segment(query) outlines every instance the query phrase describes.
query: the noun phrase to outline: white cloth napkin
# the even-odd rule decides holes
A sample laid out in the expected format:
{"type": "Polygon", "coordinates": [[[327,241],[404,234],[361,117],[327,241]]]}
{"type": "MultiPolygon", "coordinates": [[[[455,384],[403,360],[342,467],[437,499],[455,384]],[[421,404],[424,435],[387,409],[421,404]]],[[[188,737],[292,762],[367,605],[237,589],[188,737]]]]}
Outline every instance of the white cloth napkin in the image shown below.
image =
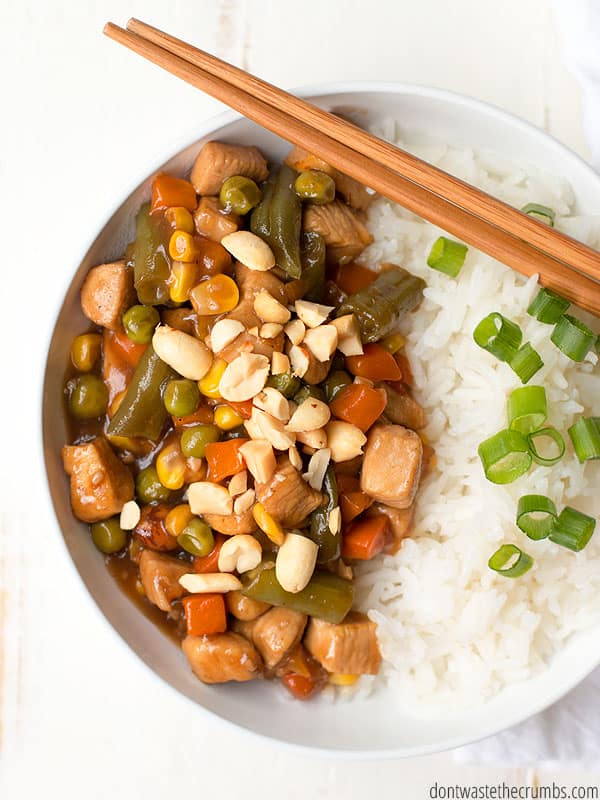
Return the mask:
{"type": "MultiPolygon", "coordinates": [[[[571,763],[583,767],[597,767],[600,762],[600,715],[597,708],[600,695],[600,669],[597,670],[564,698],[546,711],[503,733],[455,751],[455,757],[460,763],[555,767],[571,763]]],[[[553,0],[554,16],[562,42],[563,60],[580,84],[582,93],[584,131],[591,151],[593,165],[600,170],[600,0],[553,0]]]]}

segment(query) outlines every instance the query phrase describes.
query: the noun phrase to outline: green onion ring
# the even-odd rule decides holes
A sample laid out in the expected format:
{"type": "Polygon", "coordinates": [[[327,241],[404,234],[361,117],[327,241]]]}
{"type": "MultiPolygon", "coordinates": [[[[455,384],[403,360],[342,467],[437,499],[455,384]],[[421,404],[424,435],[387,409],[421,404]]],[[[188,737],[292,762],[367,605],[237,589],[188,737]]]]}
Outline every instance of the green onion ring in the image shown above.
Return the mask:
{"type": "Polygon", "coordinates": [[[582,463],[588,460],[594,460],[600,458],[600,418],[588,418],[582,417],[567,429],[573,445],[578,460],[582,463]]]}
{"type": "Polygon", "coordinates": [[[478,451],[487,479],[494,483],[501,484],[510,483],[527,472],[532,465],[532,458],[526,438],[517,431],[507,429],[499,432],[479,445],[478,451]]]}
{"type": "Polygon", "coordinates": [[[557,511],[554,502],[548,497],[541,495],[523,495],[519,500],[518,504],[516,522],[517,526],[532,540],[541,540],[549,536],[557,520],[557,511]]]}
{"type": "Polygon", "coordinates": [[[544,205],[536,203],[528,203],[520,210],[524,213],[531,217],[552,227],[554,226],[555,218],[555,214],[554,210],[544,205]]]}
{"type": "Polygon", "coordinates": [[[461,270],[465,260],[468,249],[465,244],[450,239],[444,236],[440,236],[433,245],[427,260],[428,266],[436,270],[444,273],[452,277],[457,277],[461,270]]]}
{"type": "Polygon", "coordinates": [[[570,306],[570,302],[554,292],[545,288],[541,288],[527,310],[528,314],[534,317],[540,322],[548,324],[556,324],[561,317],[567,310],[570,306]]]}
{"type": "Polygon", "coordinates": [[[528,434],[526,438],[532,458],[538,464],[549,467],[557,463],[563,456],[565,452],[565,444],[563,436],[554,427],[548,426],[548,427],[534,431],[528,434]],[[557,445],[558,449],[557,455],[550,457],[544,457],[538,451],[535,442],[535,438],[542,438],[551,439],[557,445]]]}
{"type": "Polygon", "coordinates": [[[567,505],[560,514],[556,524],[548,537],[552,542],[576,552],[578,552],[586,546],[594,532],[596,523],[595,519],[567,505]]]}
{"type": "Polygon", "coordinates": [[[579,362],[583,361],[589,351],[596,343],[597,337],[595,333],[579,320],[572,316],[564,313],[557,323],[550,337],[551,341],[560,349],[562,353],[574,361],[579,362]]]}
{"type": "Polygon", "coordinates": [[[509,365],[520,379],[524,385],[543,367],[544,363],[540,355],[532,346],[528,341],[519,348],[519,349],[509,361],[509,365]]]}
{"type": "Polygon", "coordinates": [[[545,388],[539,384],[515,389],[509,396],[507,403],[507,415],[510,429],[517,431],[525,436],[541,427],[547,418],[547,401],[545,388]]]}
{"type": "Polygon", "coordinates": [[[501,361],[508,362],[515,356],[522,342],[522,331],[518,325],[507,319],[497,312],[493,312],[480,321],[473,333],[473,337],[476,343],[501,361]]]}
{"type": "Polygon", "coordinates": [[[501,575],[505,577],[512,578],[520,577],[528,571],[533,565],[533,560],[529,555],[525,553],[517,546],[513,544],[504,544],[490,558],[488,562],[489,568],[501,575]],[[510,566],[505,568],[505,566],[514,556],[518,556],[516,562],[510,566]]]}

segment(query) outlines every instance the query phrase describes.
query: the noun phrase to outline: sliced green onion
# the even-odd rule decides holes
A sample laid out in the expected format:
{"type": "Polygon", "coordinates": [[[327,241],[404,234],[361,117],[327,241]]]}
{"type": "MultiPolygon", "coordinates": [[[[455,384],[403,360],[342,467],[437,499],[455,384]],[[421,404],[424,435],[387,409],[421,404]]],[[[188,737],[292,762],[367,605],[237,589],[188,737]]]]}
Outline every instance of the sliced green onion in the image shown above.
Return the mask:
{"type": "Polygon", "coordinates": [[[555,213],[553,209],[543,205],[535,203],[528,203],[520,210],[524,213],[538,220],[547,224],[551,227],[554,227],[555,217],[555,213]]]}
{"type": "Polygon", "coordinates": [[[507,415],[510,429],[517,431],[525,436],[541,427],[547,418],[547,403],[545,387],[537,385],[516,388],[508,397],[507,406],[507,415]]]}
{"type": "Polygon", "coordinates": [[[543,367],[544,363],[537,351],[528,342],[521,346],[514,356],[510,360],[509,365],[520,379],[524,385],[543,367]]]}
{"type": "Polygon", "coordinates": [[[557,323],[551,335],[551,340],[566,356],[575,361],[582,362],[589,351],[596,343],[597,338],[596,334],[583,323],[571,315],[564,314],[557,323]]]}
{"type": "Polygon", "coordinates": [[[584,463],[585,461],[600,458],[600,418],[588,418],[582,417],[567,430],[573,444],[575,452],[580,463],[584,463]]]}
{"type": "Polygon", "coordinates": [[[522,338],[522,331],[518,325],[507,319],[497,312],[493,312],[480,321],[473,333],[473,338],[478,345],[502,361],[510,362],[517,352],[521,344],[522,338]]]}
{"type": "Polygon", "coordinates": [[[538,464],[549,467],[557,463],[563,457],[565,450],[565,444],[563,436],[553,427],[547,427],[528,434],[527,439],[532,458],[538,464]],[[554,456],[548,455],[543,455],[539,450],[535,440],[539,438],[547,441],[551,440],[557,448],[554,456]]]}
{"type": "Polygon", "coordinates": [[[457,277],[464,263],[468,249],[466,245],[443,236],[440,236],[432,246],[427,262],[428,266],[452,277],[457,277]]]}
{"type": "Polygon", "coordinates": [[[540,540],[548,537],[557,521],[557,511],[554,502],[548,497],[541,495],[525,495],[519,498],[516,522],[518,527],[532,540],[540,540]]]}
{"type": "Polygon", "coordinates": [[[489,558],[488,567],[504,577],[513,578],[519,577],[526,573],[533,565],[533,559],[514,544],[504,544],[489,558]],[[510,566],[506,566],[509,562],[513,562],[510,566]],[[516,561],[512,560],[517,557],[516,561]]]}
{"type": "Polygon", "coordinates": [[[518,431],[506,429],[501,431],[483,442],[479,446],[478,451],[487,479],[498,484],[504,484],[512,482],[524,474],[531,466],[532,458],[526,438],[518,431]]]}
{"type": "Polygon", "coordinates": [[[553,542],[576,552],[580,551],[586,546],[594,532],[596,522],[594,518],[567,506],[563,510],[560,514],[556,524],[548,537],[553,542]]]}
{"type": "Polygon", "coordinates": [[[528,314],[534,317],[540,322],[548,324],[556,324],[562,315],[566,312],[570,305],[570,302],[554,292],[545,288],[541,288],[527,310],[528,314]]]}

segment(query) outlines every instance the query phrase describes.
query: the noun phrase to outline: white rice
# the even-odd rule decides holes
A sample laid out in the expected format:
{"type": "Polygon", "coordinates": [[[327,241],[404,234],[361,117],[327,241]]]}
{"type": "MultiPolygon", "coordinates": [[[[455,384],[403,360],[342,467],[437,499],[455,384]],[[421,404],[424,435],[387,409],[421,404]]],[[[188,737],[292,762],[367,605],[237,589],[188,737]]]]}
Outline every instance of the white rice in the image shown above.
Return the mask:
{"type": "MultiPolygon", "coordinates": [[[[572,633],[600,621],[600,530],[583,551],[577,555],[548,541],[530,542],[515,526],[516,501],[524,493],[548,494],[560,510],[565,504],[600,516],[599,482],[600,462],[579,465],[565,431],[580,414],[599,414],[600,379],[593,354],[586,363],[576,364],[561,354],[548,339],[551,328],[530,318],[525,311],[538,286],[534,278],[529,280],[471,248],[457,280],[426,267],[427,255],[440,230],[384,199],[377,199],[369,213],[369,227],[376,239],[365,255],[370,266],[389,260],[426,279],[425,301],[406,323],[407,351],[414,372],[416,396],[425,409],[429,423],[424,432],[437,453],[437,465],[424,481],[417,502],[414,532],[396,555],[379,558],[358,568],[357,590],[360,607],[377,623],[384,663],[379,677],[358,682],[359,694],[386,682],[402,703],[479,703],[505,686],[540,672],[572,633]],[[544,360],[544,367],[531,382],[546,386],[550,421],[565,437],[568,453],[551,469],[535,465],[526,476],[505,487],[486,481],[477,453],[478,443],[506,426],[506,396],[521,383],[511,369],[475,345],[471,334],[478,321],[494,310],[517,322],[544,360]],[[488,558],[502,543],[515,542],[534,557],[535,565],[528,574],[514,581],[498,576],[487,567],[488,558]]],[[[398,142],[415,153],[519,208],[529,201],[548,205],[557,211],[557,227],[600,249],[600,218],[570,216],[574,198],[566,182],[531,168],[516,167],[501,157],[434,144],[416,146],[398,142]]],[[[393,126],[377,133],[397,141],[393,126]]]]}

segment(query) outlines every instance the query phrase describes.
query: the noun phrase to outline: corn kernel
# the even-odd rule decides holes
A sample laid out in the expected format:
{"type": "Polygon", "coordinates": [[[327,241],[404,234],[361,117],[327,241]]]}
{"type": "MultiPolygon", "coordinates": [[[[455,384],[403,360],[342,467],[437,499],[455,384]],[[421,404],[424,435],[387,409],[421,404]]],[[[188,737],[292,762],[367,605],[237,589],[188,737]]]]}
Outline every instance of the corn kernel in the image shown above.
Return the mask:
{"type": "Polygon", "coordinates": [[[126,390],[123,390],[114,397],[108,409],[108,414],[111,419],[114,416],[118,409],[126,393],[126,390]]]}
{"type": "Polygon", "coordinates": [[[358,680],[360,676],[355,674],[333,673],[329,675],[329,682],[334,685],[339,686],[349,686],[355,684],[358,680]]]}
{"type": "Polygon", "coordinates": [[[169,291],[170,299],[176,303],[185,303],[188,299],[190,290],[197,284],[200,276],[200,271],[198,265],[192,262],[172,261],[171,272],[169,284],[169,291]]]}
{"type": "Polygon", "coordinates": [[[216,408],[214,414],[214,423],[222,430],[229,431],[243,424],[243,420],[234,409],[227,405],[223,405],[216,408]]]}
{"type": "Polygon", "coordinates": [[[394,354],[404,347],[406,341],[405,337],[400,334],[392,334],[381,341],[381,345],[387,350],[393,354],[394,354]]]}
{"type": "Polygon", "coordinates": [[[273,543],[279,546],[283,544],[285,537],[284,531],[278,523],[265,509],[261,502],[254,504],[253,511],[253,517],[258,526],[273,543]]]}
{"type": "Polygon", "coordinates": [[[71,360],[76,369],[82,372],[87,372],[93,369],[100,355],[102,338],[100,334],[91,333],[77,336],[73,340],[71,347],[71,360]]]}
{"type": "Polygon", "coordinates": [[[192,215],[189,210],[183,207],[168,207],[165,213],[165,219],[173,229],[183,231],[190,234],[194,233],[194,221],[192,215]]]}
{"type": "Polygon", "coordinates": [[[200,391],[204,396],[215,399],[221,399],[221,395],[219,391],[219,386],[221,378],[227,366],[227,362],[222,359],[215,358],[208,374],[197,383],[200,391]]]}
{"type": "Polygon", "coordinates": [[[186,468],[186,462],[177,443],[173,443],[164,447],[158,455],[156,461],[156,469],[159,480],[162,485],[171,490],[176,490],[181,488],[184,484],[186,468]]]}
{"type": "Polygon", "coordinates": [[[185,231],[179,230],[175,230],[171,236],[169,242],[169,253],[172,259],[185,262],[192,262],[196,260],[197,254],[197,249],[193,238],[191,234],[185,231]]]}
{"type": "Polygon", "coordinates": [[[170,535],[176,538],[180,535],[193,516],[191,511],[189,505],[184,503],[176,506],[168,513],[165,519],[165,528],[170,535]]]}
{"type": "Polygon", "coordinates": [[[197,314],[213,316],[231,311],[236,307],[239,301],[239,290],[235,281],[229,276],[222,274],[218,274],[213,277],[201,282],[190,291],[190,299],[197,314]]]}

